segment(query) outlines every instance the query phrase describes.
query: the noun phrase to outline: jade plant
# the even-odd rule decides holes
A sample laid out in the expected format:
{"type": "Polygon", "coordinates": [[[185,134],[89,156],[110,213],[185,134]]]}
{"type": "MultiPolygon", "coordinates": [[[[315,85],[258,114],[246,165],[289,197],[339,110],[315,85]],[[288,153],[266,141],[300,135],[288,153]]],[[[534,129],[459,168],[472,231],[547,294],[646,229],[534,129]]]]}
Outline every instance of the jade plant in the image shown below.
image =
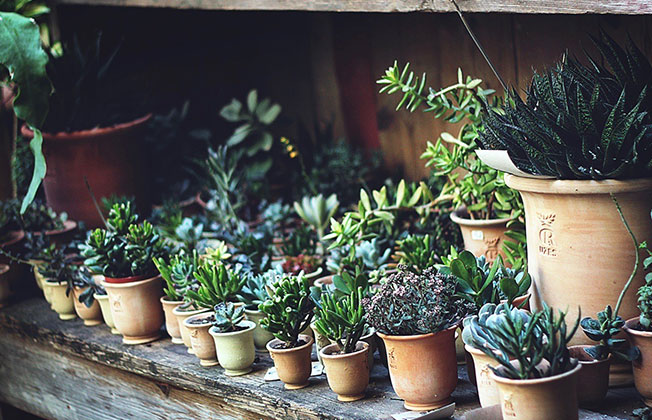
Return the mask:
{"type": "Polygon", "coordinates": [[[233,302],[245,283],[246,278],[239,268],[233,269],[229,268],[223,263],[214,263],[209,261],[205,261],[198,266],[193,274],[199,286],[197,290],[189,289],[186,292],[186,296],[196,307],[207,308],[212,308],[216,305],[223,302],[233,302]]]}
{"type": "Polygon", "coordinates": [[[403,265],[399,265],[399,271],[388,278],[385,283],[381,283],[379,290],[371,296],[363,298],[363,305],[366,311],[368,323],[378,331],[391,335],[409,335],[424,334],[442,331],[459,323],[465,315],[474,309],[465,301],[456,297],[455,292],[455,286],[456,282],[453,276],[437,272],[435,268],[431,267],[418,274],[410,271],[403,265]]]}
{"type": "Polygon", "coordinates": [[[314,229],[317,234],[320,241],[324,238],[325,232],[329,224],[331,219],[335,214],[339,206],[339,202],[336,195],[332,194],[326,198],[321,194],[312,197],[308,196],[304,196],[300,202],[294,202],[294,209],[299,216],[314,229]]]}
{"type": "Polygon", "coordinates": [[[193,251],[192,254],[184,253],[177,254],[170,258],[169,263],[163,258],[154,258],[153,260],[158,270],[165,282],[164,292],[170,301],[183,301],[188,290],[192,290],[197,288],[197,282],[194,277],[194,272],[200,266],[200,261],[196,251],[193,251]]]}
{"type": "Polygon", "coordinates": [[[309,326],[313,316],[314,303],[310,295],[310,283],[304,276],[285,276],[271,286],[272,291],[271,296],[259,305],[259,310],[266,315],[260,322],[261,327],[274,335],[278,339],[284,343],[285,348],[293,348],[299,346],[299,334],[309,326]]]}
{"type": "Polygon", "coordinates": [[[231,302],[222,302],[214,306],[214,318],[213,325],[219,333],[225,333],[238,331],[239,327],[238,326],[245,318],[244,306],[236,306],[231,302]]]}
{"type": "Polygon", "coordinates": [[[340,298],[331,293],[326,292],[322,293],[319,299],[314,301],[316,305],[315,312],[315,319],[314,328],[321,334],[338,344],[339,348],[342,353],[350,353],[355,351],[357,344],[364,332],[366,324],[365,313],[362,301],[365,295],[362,288],[358,288],[348,295],[340,298]]]}

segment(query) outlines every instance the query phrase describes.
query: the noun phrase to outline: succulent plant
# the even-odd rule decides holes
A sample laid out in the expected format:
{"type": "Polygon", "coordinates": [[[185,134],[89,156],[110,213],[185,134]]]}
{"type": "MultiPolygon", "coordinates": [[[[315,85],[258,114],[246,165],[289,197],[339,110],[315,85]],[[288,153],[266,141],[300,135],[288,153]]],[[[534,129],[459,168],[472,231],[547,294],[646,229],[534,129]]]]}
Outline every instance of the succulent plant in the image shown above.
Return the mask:
{"type": "Polygon", "coordinates": [[[236,232],[232,239],[232,242],[235,248],[233,252],[233,260],[242,264],[247,269],[256,272],[264,272],[271,268],[272,240],[271,236],[262,232],[236,232]]]}
{"type": "Polygon", "coordinates": [[[271,296],[259,305],[259,309],[267,316],[260,321],[261,327],[271,333],[285,344],[285,348],[292,348],[297,346],[299,341],[299,334],[309,326],[313,316],[314,303],[310,295],[310,282],[302,276],[285,276],[271,286],[272,292],[271,296]]]}
{"type": "Polygon", "coordinates": [[[23,230],[31,232],[39,232],[62,229],[64,228],[64,223],[67,219],[67,213],[58,214],[43,202],[41,200],[35,199],[27,208],[24,214],[20,215],[20,203],[16,200],[9,200],[12,204],[16,219],[20,220],[23,230]]]}
{"type": "Polygon", "coordinates": [[[164,290],[167,297],[172,301],[180,301],[185,299],[187,290],[191,289],[197,282],[194,277],[194,272],[200,266],[200,261],[196,251],[192,250],[192,254],[184,253],[177,254],[170,258],[168,263],[162,258],[154,258],[153,260],[156,266],[166,283],[164,290]]]}
{"type": "Polygon", "coordinates": [[[283,255],[288,256],[295,257],[301,254],[308,255],[317,255],[317,239],[314,231],[307,227],[302,225],[290,232],[287,236],[283,238],[283,242],[281,249],[283,255]]]}
{"type": "Polygon", "coordinates": [[[351,353],[356,349],[356,345],[363,333],[366,325],[365,312],[362,304],[362,300],[365,296],[362,288],[358,288],[348,295],[340,298],[331,293],[322,293],[319,299],[315,301],[316,306],[315,311],[316,320],[313,327],[321,334],[336,342],[343,353],[351,353]]]}
{"type": "Polygon", "coordinates": [[[614,338],[622,329],[625,323],[621,316],[615,315],[610,305],[607,305],[606,309],[597,314],[597,319],[586,317],[580,321],[580,326],[587,337],[592,340],[599,343],[594,346],[585,348],[585,352],[595,360],[604,360],[611,354],[622,360],[629,361],[637,359],[640,353],[636,347],[628,347],[624,338],[614,338]]]}
{"type": "Polygon", "coordinates": [[[418,235],[409,235],[405,238],[397,242],[399,247],[398,255],[400,256],[400,263],[404,264],[410,270],[418,274],[422,273],[426,269],[436,264],[439,260],[433,245],[433,238],[428,234],[422,236],[418,235]]]}
{"type": "Polygon", "coordinates": [[[69,278],[69,287],[77,287],[85,290],[79,294],[78,298],[79,302],[83,303],[89,309],[93,304],[95,300],[94,296],[95,294],[102,295],[106,295],[106,292],[102,286],[96,283],[90,271],[86,267],[78,266],[73,269],[73,273],[69,278]]]}
{"type": "Polygon", "coordinates": [[[382,333],[393,335],[409,335],[424,334],[442,331],[460,322],[467,313],[473,310],[473,306],[455,296],[455,288],[456,282],[454,276],[438,273],[434,267],[428,268],[419,274],[409,271],[407,267],[399,264],[399,271],[388,278],[385,283],[381,283],[380,288],[374,295],[363,299],[363,304],[367,314],[368,323],[382,333]]]}
{"type": "Polygon", "coordinates": [[[316,231],[320,241],[324,238],[325,231],[329,224],[331,219],[335,214],[339,206],[339,202],[336,195],[332,194],[326,198],[320,194],[314,197],[304,196],[300,202],[294,202],[294,208],[298,215],[316,231]]]}
{"type": "Polygon", "coordinates": [[[648,257],[643,262],[644,267],[647,272],[645,279],[645,284],[638,289],[638,307],[640,311],[639,322],[641,328],[646,331],[652,331],[652,251],[650,251],[646,242],[640,243],[640,248],[646,249],[648,253],[648,257]]]}
{"type": "Polygon", "coordinates": [[[174,230],[175,235],[173,239],[182,243],[185,249],[190,250],[194,250],[201,239],[204,229],[204,224],[195,219],[186,216],[174,230]]]}
{"type": "Polygon", "coordinates": [[[383,247],[379,239],[374,237],[373,239],[360,242],[355,248],[355,256],[361,258],[364,263],[366,269],[371,270],[376,270],[384,268],[388,262],[392,251],[391,247],[383,247]]]}
{"type": "Polygon", "coordinates": [[[228,245],[224,241],[218,240],[213,240],[208,243],[206,248],[203,251],[201,258],[204,260],[209,260],[215,263],[225,261],[232,257],[229,251],[228,245]]]}
{"type": "Polygon", "coordinates": [[[198,290],[187,289],[186,296],[196,307],[208,308],[212,308],[220,303],[225,302],[234,301],[245,283],[246,278],[239,268],[230,269],[223,263],[214,263],[210,261],[203,261],[196,269],[193,275],[199,284],[198,290]]]}
{"type": "Polygon", "coordinates": [[[310,274],[316,270],[321,266],[321,260],[319,257],[312,255],[308,255],[300,254],[296,256],[287,256],[282,264],[283,271],[288,274],[297,275],[302,272],[306,274],[310,274]]]}
{"type": "Polygon", "coordinates": [[[269,297],[268,288],[276,279],[277,272],[273,269],[268,272],[255,275],[252,274],[248,276],[246,281],[241,290],[237,295],[238,300],[244,304],[246,309],[251,310],[257,310],[259,305],[269,297]]]}
{"type": "Polygon", "coordinates": [[[231,302],[222,302],[214,306],[214,317],[213,326],[217,329],[219,333],[225,333],[237,331],[239,322],[240,324],[245,318],[244,306],[236,306],[231,302]]]}

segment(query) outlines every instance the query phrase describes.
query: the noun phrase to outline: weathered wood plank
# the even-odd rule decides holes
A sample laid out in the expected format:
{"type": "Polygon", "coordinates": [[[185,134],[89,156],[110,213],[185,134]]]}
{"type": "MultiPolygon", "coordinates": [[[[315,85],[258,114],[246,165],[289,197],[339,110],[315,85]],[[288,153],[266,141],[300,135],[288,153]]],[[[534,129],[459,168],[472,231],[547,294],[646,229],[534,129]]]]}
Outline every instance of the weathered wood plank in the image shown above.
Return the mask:
{"type": "MultiPolygon", "coordinates": [[[[315,0],[308,1],[301,0],[56,0],[60,4],[76,4],[116,6],[219,10],[293,10],[343,12],[453,12],[454,8],[449,0],[315,0]]],[[[489,12],[543,14],[584,14],[588,13],[605,14],[652,14],[652,3],[648,0],[631,1],[625,0],[577,0],[573,1],[561,0],[550,0],[546,1],[536,0],[461,0],[457,2],[463,10],[469,12],[489,12]]]]}

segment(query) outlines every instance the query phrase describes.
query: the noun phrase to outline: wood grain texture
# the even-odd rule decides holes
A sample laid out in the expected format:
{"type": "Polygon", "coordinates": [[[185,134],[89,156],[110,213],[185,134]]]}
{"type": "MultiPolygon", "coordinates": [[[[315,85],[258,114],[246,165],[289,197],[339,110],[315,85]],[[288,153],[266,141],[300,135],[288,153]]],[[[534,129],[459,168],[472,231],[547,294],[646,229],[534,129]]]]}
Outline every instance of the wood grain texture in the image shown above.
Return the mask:
{"type": "MultiPolygon", "coordinates": [[[[226,377],[221,368],[200,368],[195,357],[186,353],[184,346],[172,345],[168,338],[148,345],[130,347],[122,345],[119,337],[110,334],[106,327],[84,327],[80,320],[63,322],[38,298],[0,309],[0,400],[40,416],[55,419],[179,419],[214,418],[221,420],[244,419],[349,419],[354,420],[389,419],[391,414],[403,411],[401,402],[393,392],[385,369],[378,365],[374,368],[366,398],[354,403],[339,403],[328,387],[324,376],[311,378],[309,387],[298,391],[285,391],[280,382],[263,382],[264,371],[272,364],[269,356],[260,354],[252,374],[234,378],[226,377]]],[[[632,408],[640,406],[633,387],[610,392],[599,412],[617,418],[628,418],[632,408]]],[[[453,397],[457,404],[456,419],[462,418],[465,412],[478,407],[475,389],[468,383],[464,366],[458,370],[459,383],[453,397]]],[[[595,412],[584,412],[583,418],[599,418],[595,412]]]]}
{"type": "MultiPolygon", "coordinates": [[[[454,8],[449,0],[313,0],[309,1],[301,0],[56,0],[60,4],[80,4],[118,6],[219,10],[292,10],[346,12],[380,12],[384,13],[405,12],[453,12],[454,8]]],[[[588,13],[605,14],[652,14],[652,2],[645,0],[634,1],[630,0],[576,0],[572,1],[562,0],[512,0],[508,1],[498,0],[461,0],[457,2],[463,11],[472,12],[490,12],[540,14],[584,14],[588,13]]]]}

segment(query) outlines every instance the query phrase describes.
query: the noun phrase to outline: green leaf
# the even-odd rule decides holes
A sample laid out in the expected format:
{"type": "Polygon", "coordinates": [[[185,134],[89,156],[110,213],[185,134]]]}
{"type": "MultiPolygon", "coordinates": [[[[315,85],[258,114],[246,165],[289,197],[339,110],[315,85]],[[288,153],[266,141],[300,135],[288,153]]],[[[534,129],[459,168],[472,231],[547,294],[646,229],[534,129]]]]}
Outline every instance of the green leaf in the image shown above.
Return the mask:
{"type": "Polygon", "coordinates": [[[45,176],[47,170],[45,158],[42,152],[42,146],[43,140],[41,131],[39,129],[30,126],[34,133],[34,136],[30,142],[30,148],[32,151],[34,158],[34,169],[28,190],[22,201],[20,213],[24,214],[28,207],[32,202],[37,192],[42,180],[45,176]]]}
{"type": "Polygon", "coordinates": [[[250,91],[247,97],[247,105],[248,109],[252,114],[255,110],[257,105],[257,100],[258,100],[257,96],[257,92],[255,89],[250,91]]]}
{"type": "Polygon", "coordinates": [[[281,106],[277,104],[274,104],[262,115],[259,118],[262,123],[268,125],[272,123],[278,116],[282,110],[281,106]]]}

